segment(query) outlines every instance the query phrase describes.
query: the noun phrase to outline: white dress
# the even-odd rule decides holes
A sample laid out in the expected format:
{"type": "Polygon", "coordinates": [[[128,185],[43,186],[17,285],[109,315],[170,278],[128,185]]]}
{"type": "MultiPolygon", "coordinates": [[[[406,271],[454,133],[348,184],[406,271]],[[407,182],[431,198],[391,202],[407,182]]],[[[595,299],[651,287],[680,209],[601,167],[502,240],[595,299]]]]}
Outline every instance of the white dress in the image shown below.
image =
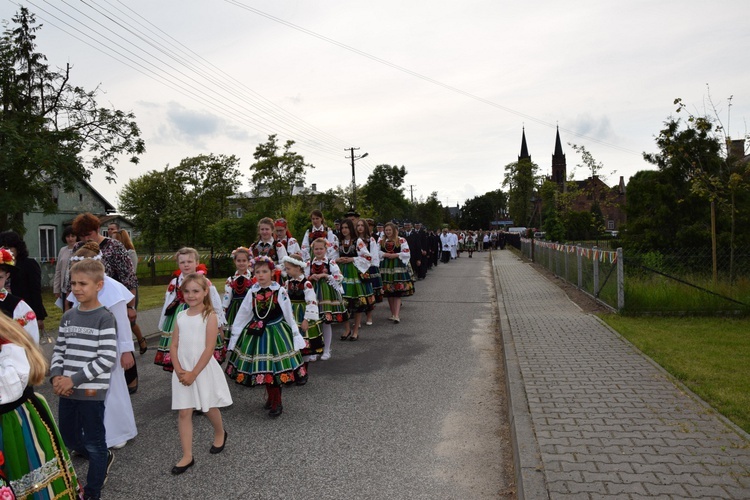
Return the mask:
{"type": "MultiPolygon", "coordinates": [[[[208,363],[189,387],[180,383],[175,371],[172,376],[172,410],[193,408],[205,412],[211,408],[228,406],[232,404],[232,400],[228,385],[222,369],[212,355],[208,363]]],[[[201,314],[193,316],[188,315],[188,310],[179,311],[176,321],[179,331],[178,359],[182,368],[188,371],[193,369],[206,349],[206,321],[201,314]]]]}

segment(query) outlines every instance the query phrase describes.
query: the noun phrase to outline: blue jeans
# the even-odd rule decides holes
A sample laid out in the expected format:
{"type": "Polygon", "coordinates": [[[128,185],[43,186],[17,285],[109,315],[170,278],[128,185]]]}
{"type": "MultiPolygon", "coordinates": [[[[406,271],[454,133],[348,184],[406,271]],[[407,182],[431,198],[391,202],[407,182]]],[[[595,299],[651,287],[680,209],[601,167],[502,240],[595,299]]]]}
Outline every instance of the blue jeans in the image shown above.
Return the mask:
{"type": "Polygon", "coordinates": [[[61,397],[59,401],[59,429],[66,447],[71,451],[75,451],[89,460],[87,483],[83,490],[86,496],[98,499],[106,477],[108,456],[108,451],[105,434],[104,419],[105,406],[103,401],[94,401],[78,400],[61,397]]]}

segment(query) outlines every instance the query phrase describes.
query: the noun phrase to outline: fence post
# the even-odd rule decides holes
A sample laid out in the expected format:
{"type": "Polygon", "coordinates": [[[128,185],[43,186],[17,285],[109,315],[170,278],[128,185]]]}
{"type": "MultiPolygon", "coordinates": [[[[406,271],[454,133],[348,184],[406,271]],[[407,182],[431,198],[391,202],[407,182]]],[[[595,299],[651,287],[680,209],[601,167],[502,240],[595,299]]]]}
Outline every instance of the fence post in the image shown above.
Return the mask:
{"type": "Polygon", "coordinates": [[[152,249],[150,254],[150,258],[149,262],[150,272],[151,284],[152,286],[157,284],[156,277],[156,262],[154,250],[152,249]]]}
{"type": "Polygon", "coordinates": [[[568,259],[568,254],[567,247],[566,245],[563,250],[564,260],[564,273],[565,273],[564,277],[566,281],[569,281],[568,259]]]}
{"type": "Polygon", "coordinates": [[[582,290],[583,283],[583,279],[582,258],[581,249],[580,245],[576,245],[576,249],[578,269],[577,284],[578,288],[582,290]]]}
{"type": "Polygon", "coordinates": [[[618,307],[618,311],[620,312],[624,309],[625,303],[624,280],[624,262],[623,251],[622,247],[617,247],[617,293],[618,297],[617,301],[618,307]]]}
{"type": "Polygon", "coordinates": [[[593,251],[594,249],[593,256],[593,292],[592,294],[596,297],[598,297],[599,287],[599,260],[597,257],[596,252],[598,249],[597,245],[593,247],[593,251]]]}
{"type": "Polygon", "coordinates": [[[549,267],[552,272],[556,274],[556,270],[554,266],[553,265],[553,253],[556,251],[550,246],[548,247],[549,255],[549,267]]]}
{"type": "Polygon", "coordinates": [[[533,238],[529,240],[531,249],[530,257],[532,262],[535,262],[535,241],[533,238]]]}

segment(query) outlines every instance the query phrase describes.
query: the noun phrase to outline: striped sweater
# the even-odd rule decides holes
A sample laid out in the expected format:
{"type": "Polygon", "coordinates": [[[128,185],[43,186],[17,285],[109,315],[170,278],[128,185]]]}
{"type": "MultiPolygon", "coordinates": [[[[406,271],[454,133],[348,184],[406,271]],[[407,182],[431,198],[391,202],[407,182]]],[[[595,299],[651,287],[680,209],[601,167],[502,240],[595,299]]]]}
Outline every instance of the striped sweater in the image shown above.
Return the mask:
{"type": "Polygon", "coordinates": [[[117,359],[116,344],[116,322],[113,314],[103,306],[96,309],[83,311],[76,307],[66,312],[61,319],[59,331],[50,366],[50,379],[59,376],[71,377],[74,387],[73,394],[67,397],[72,399],[89,400],[104,400],[109,386],[111,372],[117,359]]]}

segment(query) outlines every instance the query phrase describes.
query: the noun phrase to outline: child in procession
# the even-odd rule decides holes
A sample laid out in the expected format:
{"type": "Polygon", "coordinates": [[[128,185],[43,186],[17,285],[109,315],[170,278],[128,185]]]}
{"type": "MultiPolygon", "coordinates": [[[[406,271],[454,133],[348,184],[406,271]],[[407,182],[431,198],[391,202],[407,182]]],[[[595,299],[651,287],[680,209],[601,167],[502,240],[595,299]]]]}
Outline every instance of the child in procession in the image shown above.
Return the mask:
{"type": "Polygon", "coordinates": [[[251,254],[249,249],[245,247],[239,247],[230,253],[236,268],[236,272],[226,280],[225,286],[225,290],[222,302],[226,320],[226,324],[224,334],[225,344],[228,344],[235,316],[251,285],[252,275],[249,269],[251,254]]]}
{"type": "Polygon", "coordinates": [[[172,410],[178,410],[178,428],[183,455],[171,471],[175,476],[181,474],[194,465],[192,420],[194,410],[202,411],[211,423],[214,432],[212,445],[208,452],[212,454],[217,454],[223,451],[228,435],[224,428],[219,408],[231,405],[232,400],[227,383],[221,368],[214,355],[217,335],[219,335],[218,320],[210,298],[210,282],[202,274],[192,273],[185,276],[180,286],[187,308],[178,313],[170,347],[171,358],[174,368],[172,379],[172,410]]]}
{"type": "Polygon", "coordinates": [[[6,316],[12,319],[22,326],[27,333],[37,345],[39,342],[39,330],[36,315],[32,309],[25,301],[9,292],[5,287],[6,282],[10,277],[12,268],[15,266],[15,258],[8,248],[0,247],[0,310],[6,316]]]}
{"type": "MultiPolygon", "coordinates": [[[[170,353],[171,337],[177,314],[187,308],[181,290],[181,286],[185,276],[195,273],[207,274],[207,268],[199,262],[199,254],[194,248],[184,247],[177,251],[175,256],[179,269],[174,275],[167,288],[165,295],[165,300],[159,322],[159,327],[162,332],[154,363],[163,367],[165,371],[171,372],[173,368],[170,353]]],[[[209,296],[218,321],[219,328],[214,355],[220,364],[225,360],[226,351],[222,330],[226,322],[220,297],[216,289],[209,281],[209,296]]]]}
{"type": "Polygon", "coordinates": [[[299,332],[287,291],[272,279],[275,264],[269,257],[261,256],[253,260],[253,273],[256,281],[251,287],[236,316],[229,346],[230,353],[226,370],[227,375],[237,383],[246,386],[265,385],[267,393],[265,408],[269,410],[269,416],[276,417],[282,415],[281,386],[295,382],[295,373],[304,376],[305,372],[299,350],[304,349],[306,344],[299,332]]]}
{"type": "Polygon", "coordinates": [[[343,296],[347,303],[347,307],[354,316],[354,323],[353,328],[347,320],[345,333],[339,338],[343,341],[347,340],[354,341],[358,340],[359,328],[361,321],[361,314],[371,308],[375,302],[372,286],[361,277],[370,267],[371,259],[367,244],[357,236],[354,224],[351,219],[344,219],[341,223],[341,238],[339,242],[339,257],[336,261],[343,277],[342,285],[344,291],[343,296]]]}
{"type": "Polygon", "coordinates": [[[309,271],[309,265],[302,261],[299,253],[283,258],[287,276],[285,287],[288,292],[296,322],[305,341],[306,347],[300,350],[303,361],[303,368],[298,371],[305,374],[297,374],[296,385],[305,385],[308,379],[308,362],[316,360],[318,355],[323,354],[324,346],[320,325],[318,304],[317,297],[312,284],[305,275],[305,271],[309,271]]]}
{"type": "Polygon", "coordinates": [[[343,289],[341,285],[343,277],[335,260],[329,260],[328,256],[329,242],[324,238],[318,238],[312,242],[313,258],[310,262],[308,280],[312,282],[318,302],[320,317],[322,321],[321,328],[323,333],[324,349],[320,359],[324,361],[330,359],[331,355],[332,324],[347,322],[350,317],[343,296],[343,289]]]}
{"type": "Polygon", "coordinates": [[[398,229],[396,225],[390,222],[385,225],[384,231],[385,235],[380,241],[380,270],[384,295],[388,300],[392,315],[390,319],[396,323],[400,323],[401,297],[413,295],[414,291],[413,281],[409,272],[410,252],[406,239],[398,235],[398,229]]]}

